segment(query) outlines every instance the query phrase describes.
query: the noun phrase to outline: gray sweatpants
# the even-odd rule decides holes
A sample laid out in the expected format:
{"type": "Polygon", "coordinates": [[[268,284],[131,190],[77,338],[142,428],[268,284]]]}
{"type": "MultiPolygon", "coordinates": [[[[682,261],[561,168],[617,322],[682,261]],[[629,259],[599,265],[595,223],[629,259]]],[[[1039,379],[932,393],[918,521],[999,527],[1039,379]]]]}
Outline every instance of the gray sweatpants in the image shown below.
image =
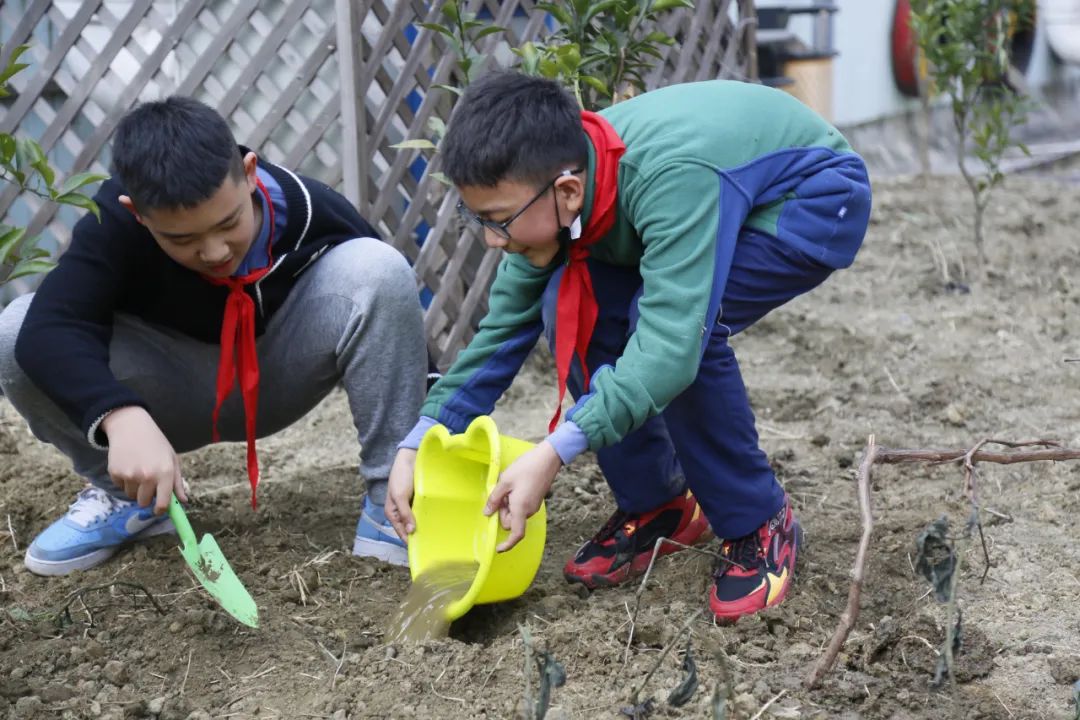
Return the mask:
{"type": "MultiPolygon", "coordinates": [[[[415,424],[424,395],[427,365],[422,318],[414,274],[404,258],[392,246],[366,237],[336,246],[303,273],[256,343],[260,373],[257,433],[262,438],[290,426],[312,409],[340,382],[345,388],[360,447],[360,471],[372,500],[381,505],[385,498],[386,482],[398,443],[415,424]]],[[[110,349],[110,367],[115,377],[145,399],[152,417],[179,454],[211,444],[211,423],[220,345],[200,342],[169,328],[150,324],[128,314],[117,314],[110,349]]],[[[14,344],[32,297],[23,295],[0,312],[0,388],[40,440],[52,444],[71,459],[75,472],[95,485],[124,496],[107,475],[107,453],[90,445],[82,430],[33,384],[14,360],[14,344]]],[[[218,427],[222,440],[244,441],[244,405],[237,385],[222,407],[218,427]]]]}

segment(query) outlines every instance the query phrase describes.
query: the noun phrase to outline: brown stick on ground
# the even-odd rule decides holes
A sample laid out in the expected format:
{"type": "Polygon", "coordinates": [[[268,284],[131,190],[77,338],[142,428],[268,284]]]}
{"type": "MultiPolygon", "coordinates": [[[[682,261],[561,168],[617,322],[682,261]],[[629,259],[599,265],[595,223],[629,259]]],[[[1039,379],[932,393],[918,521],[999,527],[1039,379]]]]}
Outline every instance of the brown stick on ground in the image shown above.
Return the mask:
{"type": "Polygon", "coordinates": [[[857,494],[862,523],[862,533],[858,547],[847,604],[827,649],[812,671],[806,682],[807,687],[814,687],[830,668],[858,618],[861,592],[864,577],[866,556],[868,552],[873,523],[873,517],[870,505],[870,492],[869,481],[872,466],[875,462],[879,451],[875,443],[875,437],[871,434],[857,473],[857,494]]]}
{"type": "Polygon", "coordinates": [[[831,668],[840,650],[858,619],[862,586],[865,574],[865,566],[873,524],[873,517],[870,506],[870,478],[873,464],[896,464],[922,462],[938,464],[957,462],[965,469],[965,489],[972,502],[976,500],[974,484],[974,462],[987,462],[1001,464],[1013,464],[1022,462],[1080,460],[1080,449],[1062,447],[1056,441],[1042,440],[1023,442],[1014,442],[992,439],[984,439],[970,449],[892,449],[875,446],[875,438],[871,434],[857,472],[857,492],[863,530],[852,572],[852,583],[849,591],[848,602],[826,650],[806,679],[805,686],[812,689],[831,668]],[[988,444],[996,444],[1012,449],[1040,446],[1040,449],[1011,452],[986,451],[982,448],[988,444]]]}

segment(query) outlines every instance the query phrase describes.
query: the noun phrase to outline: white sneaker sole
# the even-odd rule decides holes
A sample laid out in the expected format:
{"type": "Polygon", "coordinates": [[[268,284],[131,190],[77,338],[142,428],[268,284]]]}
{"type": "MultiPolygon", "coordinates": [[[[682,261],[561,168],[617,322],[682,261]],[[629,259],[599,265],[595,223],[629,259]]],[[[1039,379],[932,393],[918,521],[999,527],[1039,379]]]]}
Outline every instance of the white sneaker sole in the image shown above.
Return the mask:
{"type": "Polygon", "coordinates": [[[389,543],[356,536],[354,542],[352,555],[362,557],[371,557],[398,566],[408,567],[408,549],[389,543]]]}
{"type": "Polygon", "coordinates": [[[103,563],[124,547],[130,544],[151,537],[164,534],[175,534],[176,530],[170,519],[166,518],[160,522],[148,527],[131,538],[131,540],[120,545],[100,549],[78,557],[64,560],[50,561],[33,557],[28,549],[24,557],[24,564],[28,571],[38,576],[64,576],[73,572],[92,568],[103,563]]]}

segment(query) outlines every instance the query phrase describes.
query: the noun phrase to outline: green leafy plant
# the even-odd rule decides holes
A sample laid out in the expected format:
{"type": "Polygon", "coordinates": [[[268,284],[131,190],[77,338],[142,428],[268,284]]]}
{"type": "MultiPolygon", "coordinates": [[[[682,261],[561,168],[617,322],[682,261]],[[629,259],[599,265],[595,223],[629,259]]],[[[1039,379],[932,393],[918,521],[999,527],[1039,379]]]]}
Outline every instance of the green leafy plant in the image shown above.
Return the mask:
{"type": "Polygon", "coordinates": [[[526,73],[556,79],[572,90],[583,108],[596,110],[640,93],[646,89],[643,74],[655,65],[655,60],[663,58],[659,48],[674,44],[674,39],[658,28],[658,20],[662,14],[673,9],[694,7],[691,0],[606,0],[599,2],[584,0],[562,0],[558,2],[540,2],[537,9],[550,13],[560,25],[544,43],[526,43],[513,51],[521,58],[521,70],[526,73]]]}
{"type": "Polygon", "coordinates": [[[456,0],[447,0],[442,6],[440,11],[447,24],[429,23],[417,23],[422,27],[444,36],[455,53],[460,79],[463,86],[441,85],[436,86],[458,95],[463,92],[463,88],[473,80],[482,68],[484,56],[479,47],[479,41],[491,34],[504,32],[506,28],[478,19],[476,13],[466,11],[456,0]]]}
{"type": "Polygon", "coordinates": [[[960,172],[972,193],[974,208],[974,237],[981,264],[986,267],[983,228],[984,212],[988,204],[990,191],[1004,179],[1001,163],[1004,152],[1014,145],[1027,153],[1027,147],[1011,138],[1013,128],[1024,121],[1030,106],[1029,101],[1011,88],[1008,82],[1011,38],[1019,30],[1030,27],[1034,16],[1034,0],[911,0],[911,23],[916,35],[916,43],[928,66],[928,93],[947,96],[957,134],[957,161],[960,172]],[[968,167],[968,151],[979,161],[980,169],[968,167]]]}
{"type": "MultiPolygon", "coordinates": [[[[596,110],[645,91],[644,73],[661,55],[660,48],[674,44],[674,39],[657,28],[657,21],[663,13],[679,7],[693,7],[691,0],[606,0],[600,3],[582,0],[536,3],[537,11],[548,12],[560,25],[544,43],[527,42],[511,51],[520,58],[519,65],[522,72],[558,80],[573,92],[582,108],[596,110]]],[[[459,96],[484,67],[480,41],[492,34],[505,32],[506,28],[478,19],[475,13],[465,11],[457,0],[447,0],[439,10],[445,23],[417,23],[421,27],[444,36],[456,58],[456,77],[460,85],[441,84],[437,87],[459,96]]],[[[432,117],[428,122],[429,138],[414,138],[392,145],[395,149],[418,150],[433,156],[446,129],[443,119],[432,117]]],[[[450,182],[440,173],[432,175],[445,184],[450,182]]]]}
{"type": "MultiPolygon", "coordinates": [[[[54,203],[73,206],[89,210],[100,219],[99,209],[90,197],[80,192],[81,188],[109,177],[93,173],[80,173],[72,175],[57,185],[56,174],[39,144],[31,139],[0,132],[0,187],[9,184],[17,186],[20,192],[27,192],[54,203]]],[[[49,251],[38,246],[39,237],[27,236],[25,228],[0,224],[0,286],[12,280],[49,271],[55,266],[49,251]]],[[[27,65],[17,60],[30,46],[22,45],[14,49],[6,67],[0,73],[0,98],[10,96],[6,83],[27,65]]]]}
{"type": "MultiPolygon", "coordinates": [[[[484,56],[479,44],[482,39],[493,34],[504,32],[506,28],[477,19],[477,14],[465,10],[457,0],[446,0],[439,11],[445,20],[445,24],[422,22],[417,25],[443,36],[451,47],[456,59],[456,75],[461,85],[438,84],[434,87],[450,92],[455,99],[460,96],[468,85],[482,69],[484,56]]],[[[445,121],[436,115],[427,120],[427,130],[430,134],[430,138],[414,138],[390,145],[393,149],[406,150],[418,150],[431,156],[437,152],[438,144],[446,131],[445,121]]],[[[447,187],[452,184],[442,172],[432,172],[431,176],[447,187]]]]}

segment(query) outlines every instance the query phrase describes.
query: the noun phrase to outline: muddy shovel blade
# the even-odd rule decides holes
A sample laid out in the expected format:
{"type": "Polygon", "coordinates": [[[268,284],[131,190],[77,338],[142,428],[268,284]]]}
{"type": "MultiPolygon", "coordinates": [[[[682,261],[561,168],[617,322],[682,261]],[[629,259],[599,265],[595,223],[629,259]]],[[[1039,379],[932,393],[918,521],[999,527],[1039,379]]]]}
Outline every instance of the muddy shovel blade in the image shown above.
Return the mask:
{"type": "Polygon", "coordinates": [[[258,612],[255,602],[229,565],[213,536],[207,534],[198,542],[195,533],[177,499],[173,495],[169,508],[169,515],[183,544],[180,548],[181,553],[194,575],[221,607],[240,622],[251,627],[258,627],[258,612]]]}

